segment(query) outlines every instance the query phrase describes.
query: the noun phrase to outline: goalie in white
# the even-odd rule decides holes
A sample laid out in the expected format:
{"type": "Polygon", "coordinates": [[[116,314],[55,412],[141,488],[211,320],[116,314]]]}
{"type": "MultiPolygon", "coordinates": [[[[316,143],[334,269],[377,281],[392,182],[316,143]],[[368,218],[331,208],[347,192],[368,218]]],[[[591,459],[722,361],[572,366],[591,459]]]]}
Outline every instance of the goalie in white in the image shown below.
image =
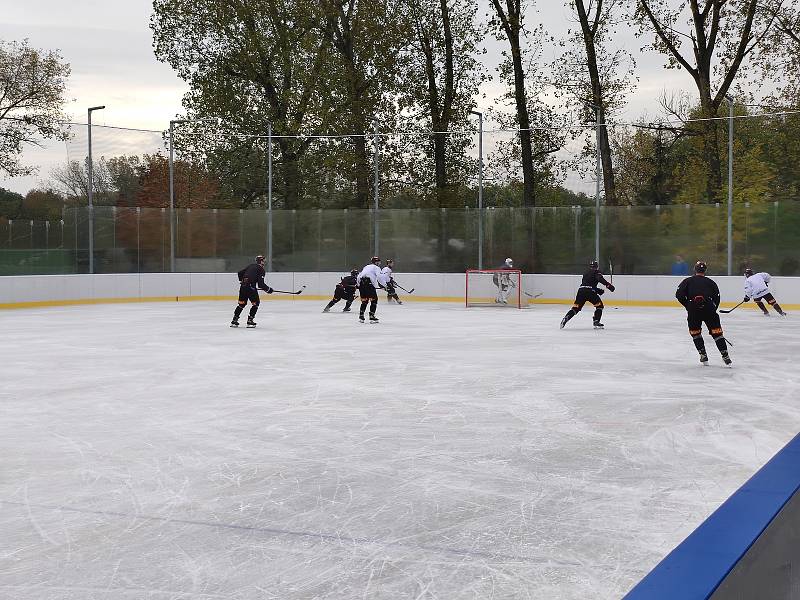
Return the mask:
{"type": "MultiPolygon", "coordinates": [[[[493,283],[498,289],[495,302],[499,304],[507,304],[511,289],[516,287],[516,283],[509,273],[494,273],[493,278],[493,283]]],[[[513,270],[513,262],[511,258],[507,258],[504,264],[499,268],[503,270],[513,270]]]]}

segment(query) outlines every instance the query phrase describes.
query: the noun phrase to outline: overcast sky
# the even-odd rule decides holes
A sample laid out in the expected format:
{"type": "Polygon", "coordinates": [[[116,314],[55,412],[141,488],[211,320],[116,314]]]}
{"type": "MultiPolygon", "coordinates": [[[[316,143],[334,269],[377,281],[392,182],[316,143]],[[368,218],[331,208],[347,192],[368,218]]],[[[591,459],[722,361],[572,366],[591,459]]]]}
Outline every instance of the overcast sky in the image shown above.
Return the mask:
{"type": "MultiPolygon", "coordinates": [[[[72,68],[66,110],[74,121],[85,122],[87,107],[106,104],[106,109],[93,114],[94,124],[161,130],[166,128],[170,119],[181,112],[180,100],[187,87],[174,74],[170,67],[157,61],[153,54],[149,19],[153,8],[150,0],[0,0],[0,38],[7,41],[28,38],[33,47],[59,50],[72,68]]],[[[664,89],[691,89],[686,72],[663,70],[663,57],[639,53],[638,49],[644,42],[633,37],[632,32],[623,32],[624,37],[637,59],[639,82],[622,117],[632,120],[644,114],[659,114],[658,97],[664,89]]],[[[44,149],[32,149],[25,152],[25,163],[40,165],[39,176],[0,180],[0,186],[23,193],[47,177],[54,164],[86,153],[83,133],[73,144],[46,144],[44,149]]],[[[116,135],[93,130],[93,147],[95,154],[154,151],[160,142],[158,134],[116,135]]],[[[562,36],[570,25],[567,11],[560,0],[539,0],[540,12],[528,14],[528,21],[541,20],[553,35],[562,36]]],[[[486,85],[479,109],[486,109],[499,94],[497,82],[486,85]]],[[[485,60],[489,66],[496,66],[501,46],[497,41],[487,40],[488,55],[485,60]]]]}

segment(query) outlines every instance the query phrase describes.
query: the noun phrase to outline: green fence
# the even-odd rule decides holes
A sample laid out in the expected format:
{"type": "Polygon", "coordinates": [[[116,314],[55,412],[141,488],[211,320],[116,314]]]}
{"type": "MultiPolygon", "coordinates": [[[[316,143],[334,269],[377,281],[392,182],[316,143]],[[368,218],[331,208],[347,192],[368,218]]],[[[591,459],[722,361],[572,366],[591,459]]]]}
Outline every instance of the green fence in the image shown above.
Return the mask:
{"type": "MultiPolygon", "coordinates": [[[[617,274],[669,274],[676,255],[682,255],[690,264],[699,257],[707,261],[715,274],[724,274],[727,265],[726,208],[721,205],[674,205],[638,207],[606,207],[601,210],[601,264],[613,260],[617,274]]],[[[595,210],[587,207],[546,207],[533,209],[493,208],[483,210],[483,268],[498,266],[509,256],[526,272],[577,273],[594,254],[595,210]]],[[[275,271],[343,271],[366,263],[375,250],[375,214],[369,210],[276,210],[272,212],[272,266],[275,271]]],[[[478,266],[478,211],[474,209],[385,209],[378,212],[378,246],[381,257],[395,259],[398,270],[409,272],[455,272],[478,266]]],[[[175,211],[175,271],[209,272],[238,270],[256,255],[269,253],[268,226],[270,216],[265,210],[180,210],[175,211]]],[[[0,275],[89,273],[89,214],[86,208],[66,211],[62,222],[0,221],[0,275]]],[[[94,215],[94,268],[96,273],[163,272],[170,270],[170,217],[168,209],[96,207],[94,215]]],[[[736,205],[734,212],[734,269],[737,273],[746,265],[780,275],[800,275],[800,201],[736,205]]]]}

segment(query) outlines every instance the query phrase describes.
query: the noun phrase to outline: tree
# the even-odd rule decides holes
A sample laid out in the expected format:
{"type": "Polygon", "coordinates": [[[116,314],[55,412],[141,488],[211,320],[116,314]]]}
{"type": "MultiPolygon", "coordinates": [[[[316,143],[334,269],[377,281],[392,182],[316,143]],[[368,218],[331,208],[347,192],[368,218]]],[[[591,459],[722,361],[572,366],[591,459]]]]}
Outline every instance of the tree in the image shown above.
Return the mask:
{"type": "Polygon", "coordinates": [[[36,171],[35,167],[21,165],[20,156],[25,146],[41,146],[40,138],[65,139],[66,135],[61,126],[61,122],[66,120],[62,108],[65,102],[66,81],[70,71],[69,65],[63,62],[58,52],[33,49],[26,40],[22,42],[0,42],[0,172],[12,177],[31,174],[36,171]]]}
{"type": "Polygon", "coordinates": [[[332,77],[329,83],[329,93],[341,103],[335,110],[342,115],[335,132],[353,134],[349,139],[352,149],[352,161],[346,161],[350,177],[355,184],[355,205],[364,209],[370,205],[371,189],[371,169],[367,146],[367,133],[372,130],[371,122],[381,111],[382,100],[397,93],[398,83],[398,54],[405,48],[408,37],[403,3],[383,0],[323,0],[321,4],[326,18],[320,24],[320,34],[324,36],[329,31],[335,56],[331,66],[332,77]]]}
{"type": "Polygon", "coordinates": [[[719,128],[716,120],[720,107],[735,81],[744,60],[754,52],[772,26],[772,17],[759,10],[759,0],[638,0],[635,15],[640,27],[639,35],[649,34],[653,36],[652,48],[667,55],[667,68],[683,68],[690,74],[697,90],[700,107],[700,120],[691,126],[702,138],[702,160],[705,172],[704,176],[706,201],[714,201],[722,192],[722,170],[719,149],[719,128]],[[686,34],[676,28],[688,25],[690,33],[686,34]],[[691,57],[684,49],[688,39],[691,49],[691,57]]]}
{"type": "Polygon", "coordinates": [[[0,187],[0,216],[10,219],[16,219],[21,217],[22,213],[24,198],[21,194],[0,187]]]}
{"type": "MultiPolygon", "coordinates": [[[[174,194],[176,208],[212,208],[231,207],[220,201],[219,180],[203,166],[183,160],[176,160],[173,164],[174,194]]],[[[139,170],[139,182],[137,189],[136,205],[144,207],[169,207],[169,163],[167,157],[157,153],[143,156],[139,170]]]]}
{"type": "Polygon", "coordinates": [[[525,4],[525,0],[505,0],[505,4],[499,0],[491,0],[495,12],[491,23],[499,31],[498,37],[504,36],[510,45],[510,54],[504,52],[505,61],[501,67],[501,75],[512,83],[513,95],[516,108],[516,119],[519,132],[523,178],[523,206],[535,206],[535,176],[533,164],[533,154],[531,136],[531,125],[526,84],[525,70],[523,65],[524,55],[523,43],[525,35],[523,19],[525,4]]]}
{"type": "Polygon", "coordinates": [[[156,57],[172,66],[191,88],[182,101],[190,117],[220,117],[223,123],[215,133],[225,136],[195,137],[194,148],[198,157],[215,152],[219,161],[228,155],[237,164],[236,171],[244,166],[237,155],[243,146],[257,142],[262,148],[260,165],[250,164],[252,186],[264,193],[266,145],[265,136],[270,123],[274,134],[276,176],[283,186],[275,192],[284,208],[300,208],[303,197],[305,159],[313,140],[308,134],[327,132],[341,115],[330,107],[332,100],[327,91],[330,78],[331,31],[318,26],[327,19],[318,3],[290,0],[229,0],[223,3],[212,0],[155,0],[151,22],[156,57]]]}
{"type": "MultiPolygon", "coordinates": [[[[475,20],[477,6],[473,0],[409,0],[409,12],[413,27],[413,43],[409,52],[403,88],[406,92],[402,102],[412,113],[409,119],[411,126],[420,125],[435,132],[424,146],[428,161],[432,162],[432,178],[436,193],[436,204],[440,207],[463,205],[463,199],[458,198],[456,180],[463,179],[468,169],[475,165],[465,157],[466,146],[471,143],[470,137],[450,132],[455,128],[464,130],[469,128],[469,114],[474,107],[480,84],[486,79],[484,68],[475,56],[481,51],[477,44],[483,35],[475,20]]],[[[415,139],[410,142],[419,145],[419,140],[415,139]]]]}
{"type": "Polygon", "coordinates": [[[26,218],[37,220],[48,220],[52,221],[61,220],[66,201],[64,197],[55,190],[47,188],[34,188],[29,191],[24,198],[23,209],[26,218]]]}
{"type": "MultiPolygon", "coordinates": [[[[88,190],[89,186],[88,169],[88,158],[83,161],[72,160],[61,166],[55,167],[50,172],[53,188],[77,204],[88,204],[88,190]]],[[[106,158],[101,156],[98,160],[93,160],[92,184],[93,198],[93,203],[97,205],[110,205],[114,203],[111,194],[113,187],[113,182],[106,158]]]]}
{"type": "Polygon", "coordinates": [[[599,110],[599,121],[602,125],[597,133],[601,160],[606,205],[617,205],[617,197],[612,156],[612,149],[607,122],[610,116],[623,105],[625,93],[632,87],[632,76],[635,63],[630,53],[624,47],[613,50],[608,47],[613,41],[614,28],[618,25],[620,10],[624,0],[569,0],[566,5],[571,9],[579,27],[568,31],[566,40],[561,44],[568,49],[557,63],[562,67],[556,70],[558,87],[565,90],[582,105],[581,111],[593,125],[598,117],[594,111],[599,110]]]}

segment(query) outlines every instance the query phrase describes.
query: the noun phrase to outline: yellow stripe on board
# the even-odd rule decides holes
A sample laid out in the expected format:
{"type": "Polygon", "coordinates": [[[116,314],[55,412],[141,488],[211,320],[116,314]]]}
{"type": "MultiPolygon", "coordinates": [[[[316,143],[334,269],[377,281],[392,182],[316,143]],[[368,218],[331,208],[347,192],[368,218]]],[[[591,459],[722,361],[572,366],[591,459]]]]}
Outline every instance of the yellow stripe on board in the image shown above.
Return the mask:
{"type": "MultiPolygon", "coordinates": [[[[129,303],[162,302],[225,301],[235,303],[238,296],[227,296],[206,295],[202,296],[165,296],[143,297],[102,298],[36,301],[9,303],[0,303],[0,309],[14,309],[37,308],[82,305],[116,304],[129,303]]],[[[618,300],[611,302],[603,302],[608,307],[620,306],[643,307],[667,307],[676,308],[680,305],[674,301],[618,300]]],[[[262,294],[261,300],[277,301],[286,300],[326,301],[330,299],[331,295],[276,295],[262,294]]],[[[402,298],[404,302],[464,303],[464,297],[422,296],[415,296],[407,295],[402,298]]],[[[573,299],[544,298],[528,299],[528,305],[535,304],[572,305],[573,299]]],[[[780,304],[784,309],[793,311],[800,310],[800,304],[780,304]]],[[[758,310],[754,304],[744,304],[740,309],[758,310]]],[[[733,308],[737,304],[732,302],[724,302],[721,306],[725,308],[733,308]]]]}

